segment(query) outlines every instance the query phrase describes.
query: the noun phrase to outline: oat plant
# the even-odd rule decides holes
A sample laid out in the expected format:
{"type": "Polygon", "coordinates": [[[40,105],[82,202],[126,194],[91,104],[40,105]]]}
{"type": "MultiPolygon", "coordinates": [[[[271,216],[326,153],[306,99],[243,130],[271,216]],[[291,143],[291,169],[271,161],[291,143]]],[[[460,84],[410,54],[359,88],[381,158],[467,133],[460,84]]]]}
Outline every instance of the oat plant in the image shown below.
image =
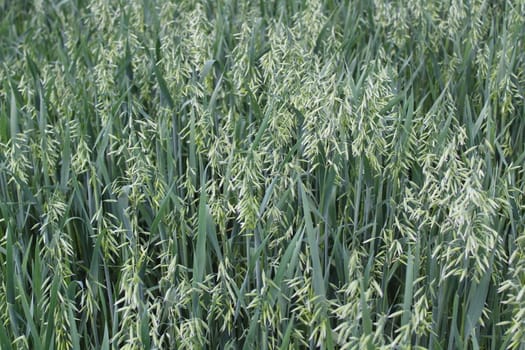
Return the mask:
{"type": "Polygon", "coordinates": [[[28,349],[525,349],[525,1],[476,0],[274,0],[268,1],[212,0],[0,0],[0,349],[28,349]]]}

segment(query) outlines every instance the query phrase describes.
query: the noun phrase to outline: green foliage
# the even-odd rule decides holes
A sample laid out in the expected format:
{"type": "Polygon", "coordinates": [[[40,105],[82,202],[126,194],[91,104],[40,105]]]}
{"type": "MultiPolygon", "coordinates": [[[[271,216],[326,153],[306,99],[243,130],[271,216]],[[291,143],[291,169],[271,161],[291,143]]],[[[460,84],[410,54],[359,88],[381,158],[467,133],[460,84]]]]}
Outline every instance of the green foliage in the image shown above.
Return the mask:
{"type": "Polygon", "coordinates": [[[246,1],[235,0],[25,1],[0,0],[0,327],[0,349],[392,349],[525,349],[525,84],[525,1],[296,0],[246,1]]]}

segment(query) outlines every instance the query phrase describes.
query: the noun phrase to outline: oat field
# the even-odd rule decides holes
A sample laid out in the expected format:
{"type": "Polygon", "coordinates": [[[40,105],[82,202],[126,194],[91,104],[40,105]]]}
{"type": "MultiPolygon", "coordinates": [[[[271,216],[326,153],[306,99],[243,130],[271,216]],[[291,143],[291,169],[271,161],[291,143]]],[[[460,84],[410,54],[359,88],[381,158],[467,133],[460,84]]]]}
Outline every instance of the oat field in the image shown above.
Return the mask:
{"type": "Polygon", "coordinates": [[[134,349],[525,349],[525,0],[0,0],[0,346],[1,350],[134,349]]]}

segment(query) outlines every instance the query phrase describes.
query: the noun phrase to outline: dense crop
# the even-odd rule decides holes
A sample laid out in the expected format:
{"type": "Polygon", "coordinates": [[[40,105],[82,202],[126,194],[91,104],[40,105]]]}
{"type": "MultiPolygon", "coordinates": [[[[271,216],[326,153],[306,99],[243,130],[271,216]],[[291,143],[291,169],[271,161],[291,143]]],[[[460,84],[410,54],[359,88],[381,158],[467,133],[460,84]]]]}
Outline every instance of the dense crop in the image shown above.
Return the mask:
{"type": "Polygon", "coordinates": [[[210,1],[176,0],[0,0],[0,349],[12,349],[374,349],[525,349],[525,2],[478,0],[275,0],[267,1],[229,0],[210,1]]]}

